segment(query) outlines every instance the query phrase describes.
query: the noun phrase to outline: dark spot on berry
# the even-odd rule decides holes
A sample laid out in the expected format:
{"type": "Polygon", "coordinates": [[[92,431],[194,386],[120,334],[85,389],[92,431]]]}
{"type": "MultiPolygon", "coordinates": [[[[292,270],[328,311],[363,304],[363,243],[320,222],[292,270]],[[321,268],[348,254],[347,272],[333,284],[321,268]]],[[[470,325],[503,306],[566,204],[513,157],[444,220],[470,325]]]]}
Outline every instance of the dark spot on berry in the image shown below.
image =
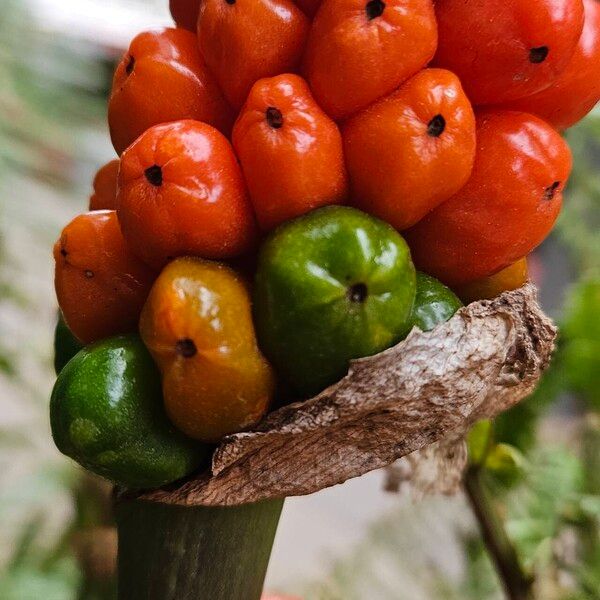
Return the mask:
{"type": "Polygon", "coordinates": [[[368,295],[368,290],[367,286],[363,283],[355,284],[348,288],[347,294],[348,298],[351,302],[358,303],[363,303],[366,299],[368,295]]]}
{"type": "Polygon", "coordinates": [[[226,3],[230,5],[234,5],[236,2],[236,0],[225,0],[226,3]]]}
{"type": "Polygon", "coordinates": [[[531,48],[529,52],[529,61],[534,64],[538,64],[544,62],[547,57],[550,49],[546,46],[539,46],[541,47],[531,48]]]}
{"type": "Polygon", "coordinates": [[[549,186],[545,189],[544,194],[544,200],[549,201],[550,201],[554,198],[557,191],[560,186],[561,181],[555,181],[549,186]]]}
{"type": "Polygon", "coordinates": [[[176,353],[185,358],[191,358],[197,354],[197,349],[195,344],[193,340],[189,338],[183,338],[185,339],[178,340],[175,347],[176,353]]]}
{"type": "Polygon", "coordinates": [[[68,253],[64,247],[61,247],[60,254],[64,257],[65,257],[69,254],[68,253]]]}
{"type": "Polygon", "coordinates": [[[126,74],[129,75],[133,72],[135,65],[135,58],[131,55],[129,55],[129,58],[126,66],[125,69],[126,74]]]}
{"type": "Polygon", "coordinates": [[[265,116],[266,114],[266,119],[269,126],[275,129],[280,129],[283,125],[283,116],[280,110],[274,107],[269,107],[266,111],[265,116]]]}
{"type": "Polygon", "coordinates": [[[85,270],[84,274],[86,278],[90,279],[94,277],[94,272],[90,270],[85,270]]]}
{"type": "Polygon", "coordinates": [[[368,20],[372,20],[382,15],[386,6],[385,2],[382,0],[371,0],[365,5],[365,10],[368,20]]]}
{"type": "Polygon", "coordinates": [[[162,185],[163,181],[163,176],[162,169],[159,165],[154,165],[145,170],[145,174],[146,178],[151,185],[158,187],[162,185]]]}
{"type": "Polygon", "coordinates": [[[440,113],[432,118],[428,124],[427,129],[427,134],[432,137],[439,137],[444,131],[446,126],[446,122],[444,118],[440,113]]]}

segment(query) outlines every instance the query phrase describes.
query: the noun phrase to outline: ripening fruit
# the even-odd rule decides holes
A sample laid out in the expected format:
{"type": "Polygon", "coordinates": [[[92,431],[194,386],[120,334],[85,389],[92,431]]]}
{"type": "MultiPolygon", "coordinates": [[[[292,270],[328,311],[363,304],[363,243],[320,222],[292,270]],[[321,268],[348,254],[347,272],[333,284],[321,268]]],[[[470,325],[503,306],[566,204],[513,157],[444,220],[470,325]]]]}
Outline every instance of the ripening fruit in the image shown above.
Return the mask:
{"type": "Polygon", "coordinates": [[[245,101],[252,86],[258,79],[296,71],[299,66],[309,27],[308,17],[290,0],[201,0],[198,24],[198,36],[201,53],[220,85],[227,99],[234,108],[239,109],[245,101]]]}
{"type": "Polygon", "coordinates": [[[103,340],[80,351],[62,370],[53,389],[50,405],[50,417],[53,439],[58,449],[87,469],[120,485],[133,488],[151,488],[165,485],[181,478],[202,466],[208,458],[209,448],[185,437],[175,429],[166,416],[160,392],[160,376],[147,350],[136,334],[103,340]]]}
{"type": "Polygon", "coordinates": [[[344,203],[347,196],[347,180],[340,132],[337,126],[315,102],[305,81],[297,75],[282,75],[272,78],[259,80],[253,87],[233,130],[233,145],[240,161],[249,190],[250,197],[261,229],[266,231],[285,221],[324,205],[344,203]]]}
{"type": "Polygon", "coordinates": [[[214,128],[204,123],[188,120],[155,126],[142,135],[122,156],[119,178],[118,215],[125,236],[133,251],[150,265],[161,267],[173,257],[189,255],[215,259],[222,259],[238,256],[253,248],[256,237],[256,225],[240,168],[229,141],[214,128]]]}
{"type": "Polygon", "coordinates": [[[352,201],[355,206],[386,221],[399,230],[412,226],[430,211],[462,188],[470,176],[475,155],[475,115],[456,75],[442,69],[426,69],[411,78],[395,92],[354,116],[343,126],[343,134],[346,163],[351,181],[352,201]]]}
{"type": "Polygon", "coordinates": [[[263,245],[260,252],[254,287],[254,315],[260,347],[276,368],[283,384],[294,397],[308,397],[341,379],[348,371],[350,360],[375,354],[388,348],[402,339],[410,329],[411,312],[415,296],[415,272],[408,247],[403,239],[390,225],[350,207],[327,206],[302,216],[277,228],[263,245]]]}
{"type": "Polygon", "coordinates": [[[461,286],[456,289],[456,293],[464,302],[469,303],[477,300],[486,299],[491,299],[506,291],[516,290],[525,284],[529,278],[527,259],[524,257],[511,265],[492,275],[461,286]]]}
{"type": "Polygon", "coordinates": [[[150,127],[166,122],[185,119],[194,119],[208,123],[228,135],[234,119],[233,111],[226,102],[214,79],[201,58],[198,49],[196,36],[187,30],[169,28],[140,34],[132,42],[116,70],[109,102],[108,117],[111,136],[115,149],[119,155],[133,142],[150,127]]]}
{"type": "Polygon", "coordinates": [[[564,71],[560,75],[549,87],[540,92],[506,104],[502,107],[532,113],[547,121],[559,130],[567,129],[587,115],[600,99],[600,2],[596,0],[584,0],[585,14],[585,22],[583,31],[574,54],[564,71]]]}
{"type": "Polygon", "coordinates": [[[468,96],[474,104],[494,104],[536,93],[552,84],[567,66],[574,52],[583,27],[583,0],[468,0],[436,0],[435,7],[439,31],[439,44],[434,64],[449,69],[458,75],[468,96]]]}
{"type": "Polygon", "coordinates": [[[560,211],[563,191],[571,170],[571,153],[565,141],[552,127],[533,115],[507,111],[488,111],[479,116],[477,131],[477,151],[472,176],[466,185],[454,196],[435,209],[412,228],[405,232],[417,268],[436,277],[448,285],[455,286],[492,275],[530,253],[549,233],[560,211]]]}
{"type": "Polygon", "coordinates": [[[462,303],[453,291],[434,278],[418,271],[416,277],[416,293],[409,324],[410,328],[416,327],[425,332],[430,331],[439,325],[448,321],[462,307],[462,303]]]}
{"type": "Polygon", "coordinates": [[[181,258],[170,263],[162,272],[151,291],[140,320],[140,331],[144,342],[152,354],[161,371],[165,407],[170,418],[177,427],[189,436],[202,441],[216,442],[225,435],[245,429],[257,423],[263,416],[273,396],[275,385],[273,372],[257,348],[251,313],[249,295],[245,283],[234,271],[222,265],[191,258],[181,258]]]}
{"type": "Polygon", "coordinates": [[[78,339],[85,344],[116,335],[136,331],[140,313],[156,274],[133,254],[123,239],[115,211],[96,211],[80,215],[71,221],[64,229],[54,247],[55,271],[55,285],[58,302],[67,326],[78,339]]]}
{"type": "Polygon", "coordinates": [[[116,159],[109,162],[99,169],[95,176],[93,183],[93,193],[90,198],[89,203],[89,211],[100,210],[116,210],[117,183],[118,173],[120,164],[120,160],[116,159]]]}
{"type": "Polygon", "coordinates": [[[317,101],[326,113],[336,120],[341,120],[364,108],[379,98],[390,93],[409,77],[416,73],[430,61],[435,53],[437,41],[437,30],[432,0],[369,0],[324,0],[312,24],[305,54],[303,71],[317,101]]]}

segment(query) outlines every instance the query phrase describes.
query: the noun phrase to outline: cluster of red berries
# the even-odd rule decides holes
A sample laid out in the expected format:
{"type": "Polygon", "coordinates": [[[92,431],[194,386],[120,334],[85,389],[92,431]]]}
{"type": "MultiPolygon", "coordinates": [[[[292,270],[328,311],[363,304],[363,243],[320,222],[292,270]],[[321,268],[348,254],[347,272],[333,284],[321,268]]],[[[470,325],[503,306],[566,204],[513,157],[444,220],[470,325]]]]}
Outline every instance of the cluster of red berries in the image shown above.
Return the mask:
{"type": "MultiPolygon", "coordinates": [[[[600,3],[593,0],[492,0],[214,0],[170,0],[177,27],[137,35],[117,68],[109,105],[110,133],[119,158],[99,171],[89,209],[117,211],[108,216],[84,216],[95,223],[98,239],[107,226],[106,243],[116,257],[114,269],[132,269],[133,261],[143,260],[143,281],[139,286],[107,287],[90,295],[116,298],[95,335],[79,335],[86,340],[121,330],[104,326],[106,321],[121,322],[114,314],[117,305],[133,306],[124,320],[135,321],[149,288],[148,265],[154,272],[179,255],[221,260],[254,254],[260,236],[281,223],[327,204],[350,204],[393,225],[408,240],[416,267],[456,288],[499,272],[522,259],[548,235],[560,211],[563,191],[571,169],[571,153],[559,132],[581,119],[600,98],[600,3]]],[[[64,314],[80,311],[79,283],[58,285],[64,314]]],[[[80,320],[95,321],[86,313],[80,320]]]]}

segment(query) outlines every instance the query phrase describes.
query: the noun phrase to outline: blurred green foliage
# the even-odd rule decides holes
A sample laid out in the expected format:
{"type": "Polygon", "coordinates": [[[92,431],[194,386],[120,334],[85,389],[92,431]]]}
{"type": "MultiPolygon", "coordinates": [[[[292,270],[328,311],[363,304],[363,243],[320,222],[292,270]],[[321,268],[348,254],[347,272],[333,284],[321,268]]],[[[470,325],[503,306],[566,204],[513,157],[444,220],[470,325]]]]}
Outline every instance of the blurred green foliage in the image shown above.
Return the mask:
{"type": "Polygon", "coordinates": [[[576,285],[568,302],[568,312],[562,321],[561,334],[562,338],[557,367],[564,376],[565,385],[580,396],[588,405],[590,409],[600,411],[600,317],[599,313],[600,301],[600,279],[587,279],[576,285]]]}
{"type": "Polygon", "coordinates": [[[562,240],[577,270],[577,278],[598,280],[600,271],[600,110],[597,108],[579,124],[567,132],[566,138],[572,150],[574,166],[565,198],[565,205],[556,227],[556,233],[562,240]]]}
{"type": "Polygon", "coordinates": [[[74,558],[67,547],[62,543],[48,551],[41,551],[36,542],[38,532],[43,523],[43,516],[35,515],[24,526],[20,536],[14,545],[14,549],[0,579],[0,597],[4,600],[26,600],[38,598],[44,598],[48,600],[62,600],[72,597],[73,591],[79,583],[80,574],[74,558]]]}

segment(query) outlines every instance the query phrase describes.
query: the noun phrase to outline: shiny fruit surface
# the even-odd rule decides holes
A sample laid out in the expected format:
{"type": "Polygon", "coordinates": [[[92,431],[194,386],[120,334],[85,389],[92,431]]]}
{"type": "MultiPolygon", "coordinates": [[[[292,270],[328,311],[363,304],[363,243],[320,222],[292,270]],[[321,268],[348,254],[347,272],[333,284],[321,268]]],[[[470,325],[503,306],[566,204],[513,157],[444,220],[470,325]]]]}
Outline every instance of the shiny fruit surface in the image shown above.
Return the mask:
{"type": "Polygon", "coordinates": [[[452,286],[466,283],[492,275],[527,255],[548,235],[560,211],[563,192],[571,170],[571,153],[565,141],[551,126],[533,115],[515,112],[489,111],[481,114],[478,119],[476,156],[473,172],[469,181],[458,193],[435,209],[406,233],[416,267],[452,286]]]}
{"type": "Polygon", "coordinates": [[[411,327],[416,327],[425,332],[433,330],[438,325],[447,321],[455,314],[457,310],[463,306],[460,300],[453,291],[436,279],[421,272],[417,272],[416,281],[416,294],[411,316],[411,327]]]}
{"type": "Polygon", "coordinates": [[[133,251],[150,265],[161,267],[172,258],[190,255],[213,259],[222,259],[242,255],[254,246],[256,234],[256,223],[239,165],[229,141],[214,128],[204,123],[187,120],[155,126],[143,134],[123,155],[119,178],[118,215],[124,234],[133,251]]]}
{"type": "Polygon", "coordinates": [[[155,31],[141,33],[132,42],[115,71],[112,90],[109,101],[108,117],[111,136],[115,149],[119,155],[150,127],[167,122],[186,119],[194,119],[208,123],[228,135],[234,119],[233,112],[225,100],[215,80],[200,56],[196,36],[185,29],[168,28],[155,31]]]}
{"type": "Polygon", "coordinates": [[[472,282],[457,288],[456,291],[463,301],[467,303],[483,299],[491,299],[506,291],[511,291],[517,289],[525,284],[529,278],[528,267],[526,258],[522,258],[511,265],[492,275],[472,282]]]}
{"type": "Polygon", "coordinates": [[[181,478],[198,468],[208,457],[207,448],[185,437],[175,429],[166,416],[161,398],[159,374],[148,352],[137,335],[110,338],[83,349],[67,364],[58,377],[51,396],[50,411],[52,434],[58,449],[87,469],[120,485],[135,488],[151,488],[165,485],[181,478]]]}
{"type": "Polygon", "coordinates": [[[435,6],[439,32],[439,44],[434,64],[452,71],[459,77],[468,96],[474,104],[495,104],[533,94],[547,87],[558,78],[571,59],[582,31],[584,14],[582,0],[468,0],[436,0],[435,6]]]}
{"type": "Polygon", "coordinates": [[[239,109],[244,103],[253,84],[259,79],[296,71],[299,67],[309,27],[308,17],[290,0],[201,0],[198,24],[198,36],[201,52],[207,64],[215,75],[227,99],[234,108],[239,109]]]}
{"type": "Polygon", "coordinates": [[[297,75],[282,75],[272,78],[259,80],[253,87],[233,130],[233,145],[240,161],[249,190],[250,197],[261,229],[266,231],[281,223],[324,205],[344,203],[348,194],[341,135],[336,124],[322,111],[313,98],[305,81],[297,75]]]}
{"type": "Polygon", "coordinates": [[[575,51],[566,68],[550,86],[540,92],[506,104],[503,107],[532,113],[547,121],[559,130],[567,129],[579,121],[592,110],[600,98],[600,3],[596,0],[584,0],[585,14],[584,28],[575,51]]]}
{"type": "Polygon", "coordinates": [[[437,29],[432,0],[369,0],[323,0],[312,24],[304,58],[303,71],[320,106],[335,120],[343,120],[394,90],[406,79],[416,73],[432,59],[436,49],[437,39],[437,29]]]}
{"type": "Polygon", "coordinates": [[[89,211],[100,210],[116,210],[117,185],[118,173],[120,161],[117,159],[109,162],[99,169],[94,178],[93,185],[93,193],[90,198],[89,207],[89,211]]]}
{"type": "Polygon", "coordinates": [[[368,213],[385,220],[400,231],[412,226],[429,212],[461,189],[470,177],[475,157],[475,115],[456,75],[442,69],[425,69],[407,81],[395,92],[354,116],[342,127],[346,162],[351,181],[353,205],[368,213]]]}
{"type": "Polygon", "coordinates": [[[170,263],[162,272],[151,291],[140,320],[140,331],[144,342],[152,354],[161,371],[164,400],[168,415],[178,428],[191,437],[208,442],[216,442],[225,435],[243,430],[255,424],[262,418],[273,396],[275,384],[272,369],[258,350],[252,320],[249,294],[244,282],[234,271],[222,265],[197,259],[181,258],[170,263]]]}
{"type": "Polygon", "coordinates": [[[261,250],[254,289],[254,308],[259,344],[293,394],[302,397],[316,393],[345,376],[351,359],[372,355],[389,347],[401,339],[407,330],[415,293],[415,273],[407,246],[401,236],[389,225],[352,208],[332,206],[319,209],[279,227],[264,244],[261,250]]]}
{"type": "Polygon", "coordinates": [[[59,315],[55,329],[54,340],[54,366],[55,372],[57,376],[64,367],[83,347],[67,326],[62,315],[59,311],[59,315]]]}
{"type": "Polygon", "coordinates": [[[65,227],[54,247],[55,271],[55,286],[59,305],[67,325],[80,342],[86,344],[115,335],[136,331],[140,312],[155,277],[156,273],[134,255],[123,238],[115,211],[96,211],[79,215],[65,227]]]}

